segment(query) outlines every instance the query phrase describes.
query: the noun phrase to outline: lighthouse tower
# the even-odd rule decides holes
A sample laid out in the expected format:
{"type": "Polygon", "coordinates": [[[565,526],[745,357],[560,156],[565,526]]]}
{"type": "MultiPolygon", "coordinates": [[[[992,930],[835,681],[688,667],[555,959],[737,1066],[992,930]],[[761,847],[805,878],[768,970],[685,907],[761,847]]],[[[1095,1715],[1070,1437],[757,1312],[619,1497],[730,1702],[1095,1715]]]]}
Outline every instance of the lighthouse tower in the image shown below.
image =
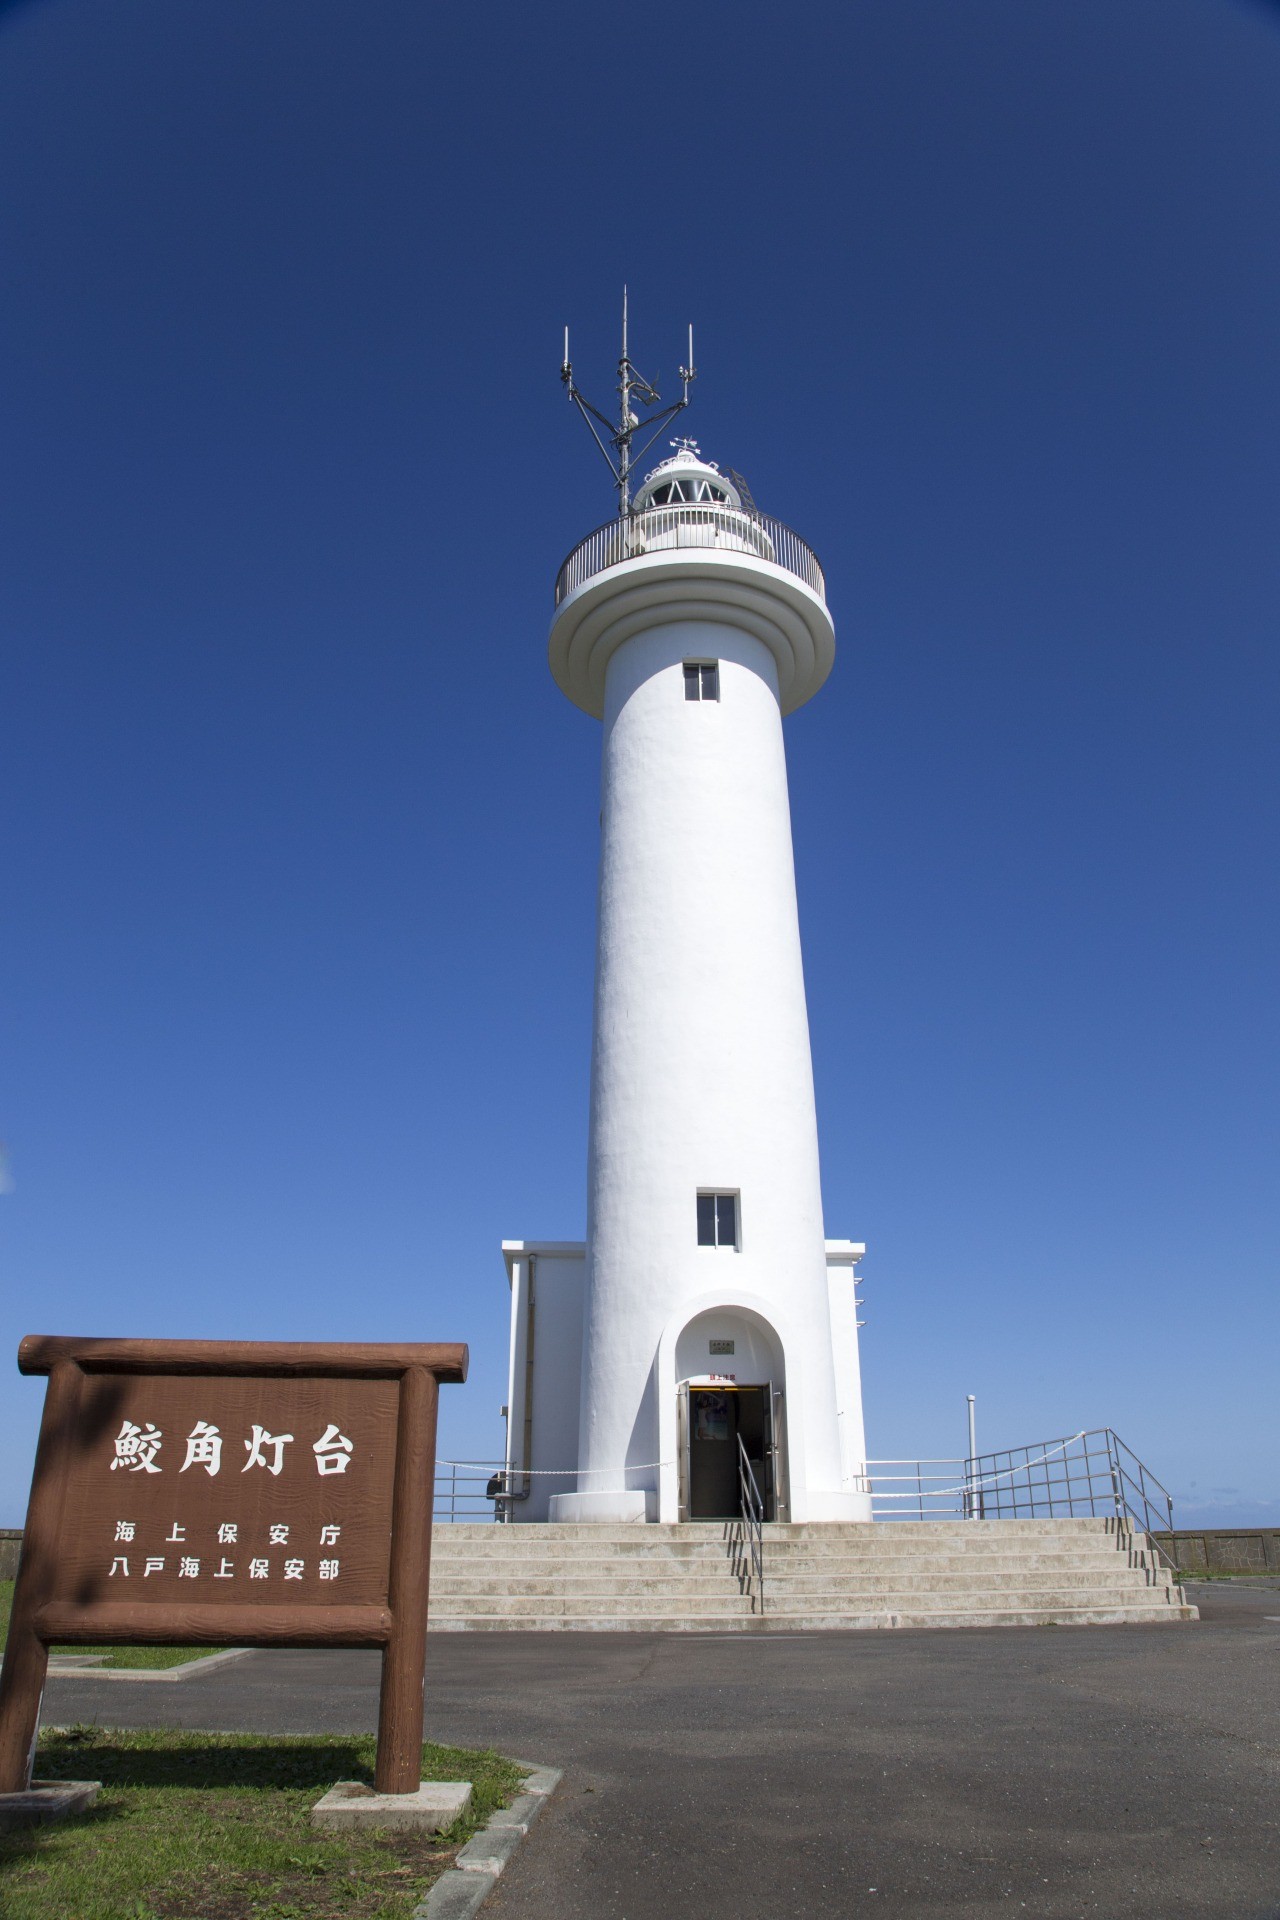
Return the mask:
{"type": "Polygon", "coordinates": [[[601,839],[585,1244],[509,1242],[505,1248],[514,1297],[508,1464],[511,1518],[585,1522],[704,1519],[735,1515],[753,1483],[769,1520],[869,1519],[853,1282],[861,1245],[825,1240],[782,721],[821,689],[834,661],[834,632],[819,562],[798,535],[761,513],[739,485],[685,440],[629,491],[635,393],[653,407],[659,398],[631,369],[623,337],[621,427],[611,432],[623,511],[573,550],[559,574],[549,648],[551,671],[567,698],[602,724],[601,839]]]}

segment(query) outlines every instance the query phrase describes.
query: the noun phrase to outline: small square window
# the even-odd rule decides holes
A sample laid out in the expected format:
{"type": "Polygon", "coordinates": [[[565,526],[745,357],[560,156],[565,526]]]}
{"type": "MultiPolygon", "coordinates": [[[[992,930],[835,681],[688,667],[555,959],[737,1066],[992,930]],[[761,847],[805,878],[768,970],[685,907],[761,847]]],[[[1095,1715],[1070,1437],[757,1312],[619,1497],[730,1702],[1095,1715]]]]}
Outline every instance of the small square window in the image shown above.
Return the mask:
{"type": "Polygon", "coordinates": [[[702,1246],[737,1248],[739,1243],[738,1224],[738,1196],[734,1193],[700,1192],[697,1196],[697,1243],[702,1246]]]}
{"type": "Polygon", "coordinates": [[[686,661],[683,666],[685,697],[687,701],[719,701],[718,663],[686,661]]]}

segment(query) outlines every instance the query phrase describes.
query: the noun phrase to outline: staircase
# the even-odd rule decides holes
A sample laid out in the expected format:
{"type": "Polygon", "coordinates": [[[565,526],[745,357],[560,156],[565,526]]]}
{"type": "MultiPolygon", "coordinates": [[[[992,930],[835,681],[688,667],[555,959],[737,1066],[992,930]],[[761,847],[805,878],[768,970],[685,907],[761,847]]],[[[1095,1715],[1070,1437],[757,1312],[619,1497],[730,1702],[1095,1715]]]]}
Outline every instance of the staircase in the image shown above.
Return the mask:
{"type": "Polygon", "coordinates": [[[879,1524],[774,1524],[764,1528],[764,1605],[752,1588],[735,1523],[630,1526],[446,1524],[433,1529],[430,1624],[434,1631],[782,1631],[1067,1624],[1172,1623],[1199,1617],[1157,1558],[1147,1536],[1114,1519],[1069,1518],[1036,1520],[949,1520],[879,1524]]]}

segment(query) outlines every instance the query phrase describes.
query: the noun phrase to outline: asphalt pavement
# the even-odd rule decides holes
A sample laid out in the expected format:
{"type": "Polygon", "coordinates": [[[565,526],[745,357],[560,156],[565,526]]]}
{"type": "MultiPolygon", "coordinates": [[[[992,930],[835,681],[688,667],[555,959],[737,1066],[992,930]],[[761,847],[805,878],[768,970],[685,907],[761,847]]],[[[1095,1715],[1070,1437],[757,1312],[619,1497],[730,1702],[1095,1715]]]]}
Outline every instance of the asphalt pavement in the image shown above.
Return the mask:
{"type": "MultiPolygon", "coordinates": [[[[1039,1919],[1280,1920],[1280,1589],[1213,1584],[1188,1589],[1203,1613],[1200,1625],[775,1635],[457,1634],[429,1642],[427,1737],[484,1746],[565,1770],[561,1788],[484,1908],[484,1920],[677,1920],[677,1915],[786,1916],[788,1920],[949,1920],[1024,1913],[1039,1919]]],[[[49,1682],[46,1720],[298,1733],[372,1729],[376,1722],[378,1656],[364,1653],[259,1652],[211,1674],[164,1687],[82,1678],[49,1682]]]]}

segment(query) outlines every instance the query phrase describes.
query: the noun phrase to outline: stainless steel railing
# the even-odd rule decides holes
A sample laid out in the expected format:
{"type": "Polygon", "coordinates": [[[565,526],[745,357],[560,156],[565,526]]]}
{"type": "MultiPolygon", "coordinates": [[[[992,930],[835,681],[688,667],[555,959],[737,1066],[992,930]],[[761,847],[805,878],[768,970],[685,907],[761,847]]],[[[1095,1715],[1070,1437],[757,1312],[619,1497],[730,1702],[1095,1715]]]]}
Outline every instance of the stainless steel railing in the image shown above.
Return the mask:
{"type": "MultiPolygon", "coordinates": [[[[504,1519],[510,1510],[503,1504],[513,1496],[505,1491],[507,1480],[502,1463],[479,1461],[439,1463],[435,1474],[433,1517],[436,1523],[467,1521],[472,1522],[490,1522],[504,1519]]],[[[512,1486],[518,1485],[519,1475],[510,1475],[512,1486]]]]}
{"type": "MultiPolygon", "coordinates": [[[[1155,1529],[1172,1531],[1172,1500],[1166,1488],[1112,1429],[1100,1429],[967,1458],[867,1461],[866,1482],[876,1520],[960,1517],[976,1519],[1063,1517],[1115,1517],[1152,1536],[1155,1529]]],[[[1165,1560],[1169,1557],[1153,1538],[1155,1549],[1165,1560]]]]}
{"type": "Polygon", "coordinates": [[[825,602],[825,582],[820,563],[810,547],[789,526],[768,516],[724,507],[652,507],[618,518],[593,531],[571,551],[560,568],[555,585],[556,606],[588,580],[614,566],[645,555],[676,549],[706,549],[747,554],[774,563],[803,581],[825,602]]]}
{"type": "Polygon", "coordinates": [[[740,1502],[740,1518],[728,1523],[727,1537],[732,1565],[744,1590],[749,1593],[753,1612],[763,1613],[765,1608],[763,1550],[764,1502],[740,1434],[737,1440],[740,1502]]]}

